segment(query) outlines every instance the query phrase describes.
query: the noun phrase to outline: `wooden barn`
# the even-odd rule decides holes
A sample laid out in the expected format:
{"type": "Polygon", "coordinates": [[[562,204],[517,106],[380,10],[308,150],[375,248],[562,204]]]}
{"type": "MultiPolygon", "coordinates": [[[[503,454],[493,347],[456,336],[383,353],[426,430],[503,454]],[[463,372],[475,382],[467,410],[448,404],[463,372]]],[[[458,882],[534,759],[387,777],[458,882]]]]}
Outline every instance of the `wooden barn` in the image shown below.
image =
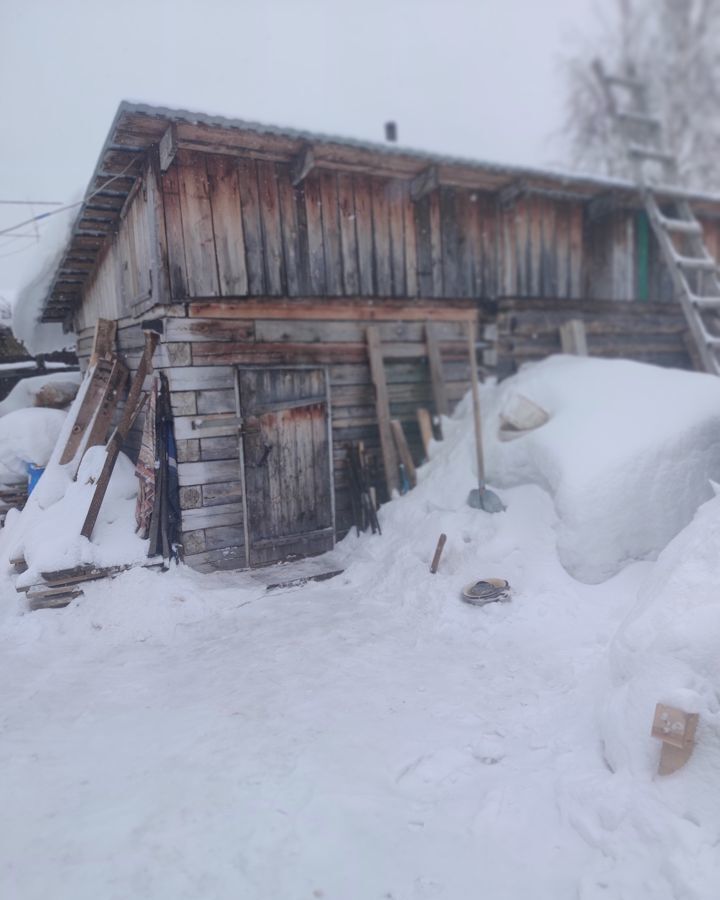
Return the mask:
{"type": "MultiPolygon", "coordinates": [[[[628,183],[486,164],[166,109],[121,103],[44,306],[44,321],[60,321],[76,334],[80,362],[86,366],[97,320],[117,321],[117,351],[135,368],[143,348],[142,320],[161,319],[163,331],[154,362],[169,378],[178,452],[185,560],[201,570],[254,566],[326,550],[352,526],[347,447],[360,440],[382,462],[383,408],[402,423],[417,461],[420,454],[417,407],[448,409],[467,391],[469,375],[467,323],[476,324],[484,368],[501,374],[560,349],[559,326],[570,318],[584,318],[591,353],[690,367],[685,325],[636,190],[628,183]]],[[[685,195],[692,199],[712,248],[720,251],[720,198],[685,195]]],[[[397,473],[385,471],[391,487],[397,473]]]]}

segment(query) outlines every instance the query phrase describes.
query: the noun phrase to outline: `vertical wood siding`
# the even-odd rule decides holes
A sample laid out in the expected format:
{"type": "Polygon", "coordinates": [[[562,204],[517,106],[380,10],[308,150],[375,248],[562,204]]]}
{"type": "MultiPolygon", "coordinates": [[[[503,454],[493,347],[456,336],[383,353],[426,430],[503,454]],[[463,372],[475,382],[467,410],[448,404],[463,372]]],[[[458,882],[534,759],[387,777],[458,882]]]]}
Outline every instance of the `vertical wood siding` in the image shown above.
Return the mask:
{"type": "Polygon", "coordinates": [[[162,181],[172,297],[311,296],[354,296],[494,299],[500,295],[573,297],[582,295],[586,248],[583,242],[583,207],[578,204],[535,196],[520,199],[509,209],[499,210],[497,195],[444,186],[413,203],[407,181],[319,169],[311,172],[298,188],[292,186],[288,164],[180,151],[162,181]]]}
{"type": "MultiPolygon", "coordinates": [[[[169,293],[166,282],[168,264],[165,252],[165,233],[162,200],[154,167],[149,164],[142,177],[142,182],[129,205],[116,234],[106,247],[84,290],[83,303],[78,309],[75,323],[78,330],[93,327],[98,318],[117,319],[133,315],[147,307],[166,302],[169,293]]],[[[165,203],[172,202],[166,193],[165,203]]]]}

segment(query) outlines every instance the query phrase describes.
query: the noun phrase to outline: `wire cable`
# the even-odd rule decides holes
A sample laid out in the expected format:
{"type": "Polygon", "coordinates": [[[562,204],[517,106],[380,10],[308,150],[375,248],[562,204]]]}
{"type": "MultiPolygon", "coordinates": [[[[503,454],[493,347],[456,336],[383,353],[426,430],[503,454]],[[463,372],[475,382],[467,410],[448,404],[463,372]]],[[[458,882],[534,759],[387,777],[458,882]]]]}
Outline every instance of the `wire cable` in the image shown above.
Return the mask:
{"type": "Polygon", "coordinates": [[[138,161],[133,159],[124,170],[111,178],[100,187],[78,201],[29,218],[11,227],[0,230],[0,236],[8,234],[20,228],[66,211],[83,205],[115,181],[125,176],[130,169],[138,161]]]}

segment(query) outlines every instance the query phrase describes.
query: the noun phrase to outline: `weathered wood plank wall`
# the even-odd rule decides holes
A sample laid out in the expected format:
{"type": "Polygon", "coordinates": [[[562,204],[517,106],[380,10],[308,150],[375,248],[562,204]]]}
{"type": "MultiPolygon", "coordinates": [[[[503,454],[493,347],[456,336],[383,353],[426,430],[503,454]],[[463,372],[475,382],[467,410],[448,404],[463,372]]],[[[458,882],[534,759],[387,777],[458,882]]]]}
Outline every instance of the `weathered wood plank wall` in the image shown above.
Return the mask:
{"type": "Polygon", "coordinates": [[[542,359],[549,355],[561,352],[560,326],[571,319],[583,319],[585,326],[590,356],[610,358],[626,358],[655,364],[689,369],[693,368],[686,340],[688,332],[687,323],[678,305],[661,303],[506,298],[499,301],[498,316],[497,364],[496,373],[502,378],[515,372],[523,363],[542,359]]]}
{"type": "Polygon", "coordinates": [[[510,210],[501,210],[496,194],[442,187],[413,203],[408,182],[325,170],[312,171],[298,187],[292,187],[288,164],[180,151],[171,167],[162,177],[172,298],[255,296],[352,296],[454,298],[495,298],[498,294],[576,296],[582,293],[583,249],[583,207],[536,196],[518,201],[510,210]]]}
{"type": "Polygon", "coordinates": [[[79,331],[93,327],[98,318],[117,319],[140,314],[155,305],[166,301],[168,294],[164,218],[158,178],[154,165],[150,160],[128,202],[117,233],[108,243],[84,291],[83,302],[76,311],[75,328],[79,331]]]}
{"type": "MultiPolygon", "coordinates": [[[[381,467],[375,398],[367,357],[366,328],[371,321],[380,328],[392,415],[403,423],[417,462],[421,457],[421,442],[416,421],[417,407],[433,408],[426,356],[425,318],[433,318],[440,343],[449,399],[454,405],[467,391],[470,379],[464,323],[475,314],[473,303],[449,300],[441,309],[429,309],[425,300],[409,307],[392,301],[376,307],[358,299],[326,304],[301,300],[291,303],[265,298],[257,302],[195,302],[164,309],[176,314],[165,319],[165,332],[155,355],[155,366],[168,374],[177,439],[185,550],[190,565],[203,569],[244,566],[244,530],[238,429],[234,424],[212,423],[213,416],[236,416],[235,374],[237,365],[325,366],[330,386],[337,533],[342,537],[352,524],[346,465],[346,444],[362,439],[381,467]],[[192,425],[198,417],[206,420],[202,431],[192,425]]],[[[116,344],[133,371],[136,367],[145,341],[138,318],[120,319],[116,344]]],[[[79,334],[78,353],[86,366],[92,342],[92,329],[86,328],[79,334]]],[[[134,453],[139,446],[140,422],[126,449],[134,453]]]]}

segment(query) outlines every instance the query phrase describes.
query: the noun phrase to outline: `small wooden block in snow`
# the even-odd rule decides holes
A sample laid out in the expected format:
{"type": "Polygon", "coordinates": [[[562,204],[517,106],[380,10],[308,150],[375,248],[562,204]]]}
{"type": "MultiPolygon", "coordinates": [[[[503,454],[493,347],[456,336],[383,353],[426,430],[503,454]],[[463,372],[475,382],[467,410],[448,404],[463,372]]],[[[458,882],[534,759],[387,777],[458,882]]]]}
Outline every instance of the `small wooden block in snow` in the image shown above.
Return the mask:
{"type": "Polygon", "coordinates": [[[691,756],[699,717],[698,713],[688,713],[680,709],[657,703],[651,734],[663,742],[658,772],[662,775],[670,774],[676,771],[686,763],[691,756]]]}

